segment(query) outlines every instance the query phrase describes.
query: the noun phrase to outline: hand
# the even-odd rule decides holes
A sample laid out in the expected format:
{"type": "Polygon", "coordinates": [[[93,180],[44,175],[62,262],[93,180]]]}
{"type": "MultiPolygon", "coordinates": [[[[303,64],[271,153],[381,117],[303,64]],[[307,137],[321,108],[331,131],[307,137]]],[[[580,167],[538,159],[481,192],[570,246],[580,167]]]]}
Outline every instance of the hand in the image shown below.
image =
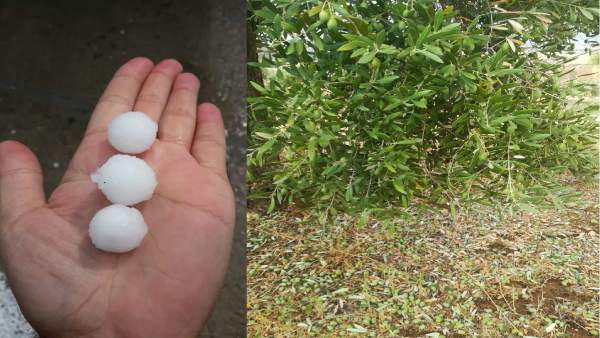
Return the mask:
{"type": "Polygon", "coordinates": [[[22,144],[12,141],[0,142],[0,258],[15,296],[25,316],[42,337],[193,337],[207,318],[221,286],[229,257],[234,221],[234,201],[225,166],[225,138],[222,117],[217,107],[207,103],[196,106],[200,83],[194,75],[182,72],[182,66],[175,60],[165,60],[155,66],[147,58],[135,58],[121,67],[110,82],[95,109],[84,137],[59,186],[46,202],[43,191],[41,168],[34,154],[22,144]],[[117,152],[107,142],[107,124],[116,115],[131,110],[144,112],[159,123],[158,138],[150,150],[140,156],[156,171],[158,185],[152,199],[136,206],[142,213],[150,230],[138,249],[124,254],[115,254],[99,251],[92,244],[88,235],[88,225],[95,212],[110,204],[90,179],[90,174],[117,152]]]}

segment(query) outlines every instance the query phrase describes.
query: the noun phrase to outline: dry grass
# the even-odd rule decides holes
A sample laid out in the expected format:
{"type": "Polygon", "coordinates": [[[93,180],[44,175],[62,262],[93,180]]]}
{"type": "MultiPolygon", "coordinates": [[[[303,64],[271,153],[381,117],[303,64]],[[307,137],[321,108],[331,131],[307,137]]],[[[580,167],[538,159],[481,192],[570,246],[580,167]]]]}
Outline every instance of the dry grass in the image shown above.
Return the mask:
{"type": "Polygon", "coordinates": [[[431,210],[408,221],[370,221],[367,227],[358,230],[349,218],[340,218],[328,228],[318,225],[308,217],[289,213],[263,216],[251,211],[248,216],[248,337],[347,337],[352,335],[370,337],[499,337],[522,336],[549,337],[598,337],[598,251],[599,245],[597,187],[582,188],[588,204],[578,207],[499,219],[483,212],[460,215],[455,223],[451,222],[447,212],[431,210]]]}

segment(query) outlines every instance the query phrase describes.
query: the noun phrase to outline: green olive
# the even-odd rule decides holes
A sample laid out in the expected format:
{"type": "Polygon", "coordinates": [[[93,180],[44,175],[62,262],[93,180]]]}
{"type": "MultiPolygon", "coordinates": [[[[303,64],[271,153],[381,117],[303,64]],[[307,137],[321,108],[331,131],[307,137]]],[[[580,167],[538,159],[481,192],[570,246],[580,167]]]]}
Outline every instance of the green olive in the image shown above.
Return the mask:
{"type": "Polygon", "coordinates": [[[329,18],[329,12],[326,10],[324,9],[320,11],[319,16],[319,20],[323,23],[327,22],[329,18]]]}
{"type": "Polygon", "coordinates": [[[327,22],[327,28],[330,30],[336,30],[337,28],[337,19],[336,21],[335,17],[331,17],[327,22]]]}

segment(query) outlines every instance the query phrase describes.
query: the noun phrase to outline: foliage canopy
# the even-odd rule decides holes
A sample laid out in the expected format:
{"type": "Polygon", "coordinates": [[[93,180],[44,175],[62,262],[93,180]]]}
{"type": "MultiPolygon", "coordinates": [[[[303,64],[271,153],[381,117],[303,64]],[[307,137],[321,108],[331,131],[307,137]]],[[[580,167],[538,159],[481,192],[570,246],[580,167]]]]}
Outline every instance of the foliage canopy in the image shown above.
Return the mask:
{"type": "Polygon", "coordinates": [[[250,123],[249,176],[252,186],[252,198],[271,198],[271,210],[278,204],[301,203],[330,213],[340,210],[380,208],[392,205],[407,206],[416,198],[453,206],[459,202],[476,201],[484,203],[499,199],[517,202],[522,205],[561,201],[565,190],[556,183],[556,175],[567,171],[586,175],[595,172],[597,165],[595,105],[585,102],[584,93],[589,86],[562,82],[564,51],[572,49],[572,39],[578,31],[591,36],[598,34],[598,9],[595,1],[437,1],[425,0],[403,1],[321,1],[261,0],[248,3],[256,25],[260,59],[250,65],[261,69],[266,78],[264,83],[251,82],[258,95],[249,98],[250,123]]]}

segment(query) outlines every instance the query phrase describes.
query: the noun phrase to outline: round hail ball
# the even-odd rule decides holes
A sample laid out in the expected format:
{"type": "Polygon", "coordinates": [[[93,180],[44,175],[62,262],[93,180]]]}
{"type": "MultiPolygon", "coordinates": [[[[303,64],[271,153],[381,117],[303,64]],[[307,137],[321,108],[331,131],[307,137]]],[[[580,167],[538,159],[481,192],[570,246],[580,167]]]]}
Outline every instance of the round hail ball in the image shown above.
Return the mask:
{"type": "Polygon", "coordinates": [[[137,209],[117,204],[113,204],[98,211],[91,220],[89,227],[89,235],[93,244],[97,249],[109,252],[120,253],[129,251],[138,247],[145,236],[147,232],[147,226],[142,215],[137,209]]]}
{"type": "Polygon", "coordinates": [[[91,176],[91,180],[97,184],[99,189],[102,191],[109,201],[116,204],[133,205],[150,199],[157,185],[157,182],[154,170],[143,160],[133,156],[118,154],[111,157],[95,172],[91,176]]]}
{"type": "Polygon", "coordinates": [[[114,118],[108,125],[108,140],[111,145],[120,152],[131,154],[139,154],[149,149],[152,145],[156,138],[158,127],[157,123],[145,114],[141,112],[126,112],[114,118]]]}

